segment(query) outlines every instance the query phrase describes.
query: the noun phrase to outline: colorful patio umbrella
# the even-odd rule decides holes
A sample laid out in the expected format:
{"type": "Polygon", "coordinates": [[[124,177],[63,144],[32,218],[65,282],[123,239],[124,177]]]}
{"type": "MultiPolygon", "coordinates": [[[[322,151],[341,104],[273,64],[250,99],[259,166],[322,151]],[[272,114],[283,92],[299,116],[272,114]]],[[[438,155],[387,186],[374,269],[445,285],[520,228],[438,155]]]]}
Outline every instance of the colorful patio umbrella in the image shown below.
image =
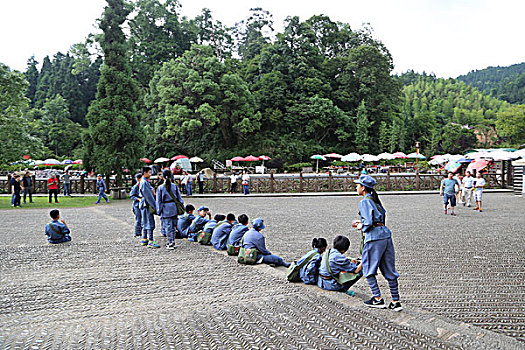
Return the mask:
{"type": "Polygon", "coordinates": [[[380,160],[378,157],[370,154],[363,154],[362,157],[361,157],[364,162],[376,162],[380,160]]]}
{"type": "Polygon", "coordinates": [[[412,159],[426,159],[426,157],[424,155],[416,153],[415,151],[414,153],[410,153],[405,157],[412,159]]]}
{"type": "Polygon", "coordinates": [[[189,157],[182,155],[178,155],[171,158],[172,162],[173,161],[181,159],[186,159],[189,157]]]}
{"type": "Polygon", "coordinates": [[[321,155],[316,154],[318,155],[314,155],[310,157],[312,160],[316,160],[316,174],[318,171],[319,160],[325,160],[327,159],[323,156],[321,155]]]}
{"type": "Polygon", "coordinates": [[[472,162],[468,165],[467,170],[468,171],[476,170],[476,172],[478,172],[484,169],[489,163],[489,161],[482,159],[476,159],[476,160],[472,162]]]}
{"type": "Polygon", "coordinates": [[[234,162],[244,161],[244,158],[239,156],[235,156],[237,157],[232,158],[231,161],[234,162]]]}
{"type": "Polygon", "coordinates": [[[141,161],[145,163],[152,163],[152,161],[150,159],[146,158],[140,158],[140,162],[141,161]]]}
{"type": "Polygon", "coordinates": [[[58,165],[61,163],[58,160],[54,159],[46,159],[43,164],[46,165],[58,165]]]}
{"type": "Polygon", "coordinates": [[[382,153],[377,156],[380,160],[391,160],[395,159],[394,155],[389,153],[384,152],[386,153],[382,153]]]}
{"type": "Polygon", "coordinates": [[[259,160],[262,160],[262,166],[264,166],[264,162],[270,160],[271,160],[271,158],[265,155],[261,155],[260,157],[259,155],[259,160]]]}
{"type": "Polygon", "coordinates": [[[259,158],[252,155],[246,157],[242,160],[245,161],[251,162],[255,161],[259,161],[259,158]]]}
{"type": "Polygon", "coordinates": [[[153,162],[156,163],[162,163],[170,161],[170,159],[169,158],[161,157],[159,158],[158,158],[153,162]]]}
{"type": "Polygon", "coordinates": [[[195,164],[194,170],[196,170],[196,163],[200,163],[204,161],[204,160],[198,157],[193,157],[189,159],[190,162],[195,164]]]}
{"type": "Polygon", "coordinates": [[[392,155],[396,158],[394,159],[406,159],[408,158],[406,154],[402,152],[397,152],[392,155]]]}
{"type": "Polygon", "coordinates": [[[62,164],[72,164],[73,163],[72,160],[71,160],[67,159],[69,160],[65,160],[60,163],[62,164]]]}
{"type": "Polygon", "coordinates": [[[445,169],[446,170],[451,172],[455,172],[461,167],[461,163],[453,161],[450,161],[446,164],[445,169]]]}
{"type": "Polygon", "coordinates": [[[341,159],[343,156],[339,154],[335,153],[331,153],[329,154],[325,154],[324,157],[326,158],[341,159]]]}
{"type": "Polygon", "coordinates": [[[515,152],[511,152],[500,150],[496,150],[498,151],[489,152],[480,157],[481,158],[489,159],[497,161],[510,160],[516,159],[520,157],[520,155],[515,152]]]}
{"type": "Polygon", "coordinates": [[[356,162],[361,161],[361,155],[360,155],[357,153],[349,153],[341,158],[341,161],[348,162],[356,162]]]}
{"type": "Polygon", "coordinates": [[[82,165],[83,164],[83,160],[82,159],[78,159],[74,161],[73,160],[72,164],[78,164],[82,165]]]}

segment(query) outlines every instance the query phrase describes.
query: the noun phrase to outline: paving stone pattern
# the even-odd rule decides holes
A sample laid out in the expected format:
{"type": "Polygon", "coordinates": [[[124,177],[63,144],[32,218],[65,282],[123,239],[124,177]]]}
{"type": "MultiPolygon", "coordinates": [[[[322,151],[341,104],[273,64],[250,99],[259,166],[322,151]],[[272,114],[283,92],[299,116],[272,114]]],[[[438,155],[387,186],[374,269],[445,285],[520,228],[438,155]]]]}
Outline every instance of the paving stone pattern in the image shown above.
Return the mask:
{"type": "MultiPolygon", "coordinates": [[[[401,295],[407,311],[397,314],[384,310],[368,310],[360,302],[370,295],[364,280],[356,285],[357,296],[352,298],[340,293],[332,293],[285,281],[282,272],[265,266],[241,266],[233,259],[210,248],[178,239],[176,251],[142,248],[132,236],[133,221],[128,201],[88,208],[63,209],[62,213],[73,231],[73,243],[51,246],[46,243],[42,227],[48,220],[48,210],[1,210],[0,243],[0,349],[335,349],[344,348],[367,349],[417,349],[482,348],[484,344],[463,336],[448,338],[401,320],[415,310],[426,310],[437,317],[446,316],[461,326],[461,321],[517,339],[517,349],[525,342],[525,318],[522,305],[525,298],[524,200],[508,194],[486,194],[486,210],[481,214],[461,206],[456,217],[443,215],[439,197],[428,195],[382,197],[388,212],[388,224],[394,233],[401,295]]],[[[359,235],[348,226],[357,216],[357,197],[283,198],[248,198],[224,198],[190,199],[195,206],[207,204],[213,212],[247,214],[251,217],[261,216],[265,219],[268,248],[288,260],[297,259],[308,250],[312,237],[326,237],[330,243],[336,234],[348,234],[352,242],[350,255],[358,255],[359,235]]],[[[378,277],[387,300],[390,296],[383,279],[378,277]]]]}

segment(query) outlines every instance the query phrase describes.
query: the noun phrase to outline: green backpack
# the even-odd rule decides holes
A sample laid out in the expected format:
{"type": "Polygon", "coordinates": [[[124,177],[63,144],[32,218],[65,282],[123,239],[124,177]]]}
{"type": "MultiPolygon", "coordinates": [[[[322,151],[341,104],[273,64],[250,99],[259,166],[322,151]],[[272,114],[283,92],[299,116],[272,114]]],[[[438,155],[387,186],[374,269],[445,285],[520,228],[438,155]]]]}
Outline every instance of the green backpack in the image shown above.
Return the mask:
{"type": "Polygon", "coordinates": [[[299,282],[301,281],[300,274],[300,270],[304,267],[314,258],[316,254],[319,254],[316,252],[312,252],[305,260],[298,265],[297,265],[295,260],[292,264],[291,264],[287,270],[286,275],[288,281],[291,282],[299,282]]]}
{"type": "Polygon", "coordinates": [[[183,215],[185,212],[185,208],[182,202],[178,201],[175,197],[170,188],[169,189],[165,186],[166,189],[168,193],[172,199],[175,203],[177,208],[177,214],[179,215],[183,215]]]}
{"type": "Polygon", "coordinates": [[[240,243],[240,245],[238,257],[238,263],[248,265],[252,265],[256,264],[257,261],[258,251],[256,248],[244,248],[243,245],[244,236],[240,243]]]}
{"type": "Polygon", "coordinates": [[[234,246],[230,244],[228,244],[226,253],[231,256],[238,256],[240,248],[239,246],[234,246]]]}
{"type": "Polygon", "coordinates": [[[203,231],[199,231],[197,234],[197,242],[203,245],[211,245],[211,239],[212,233],[207,232],[203,231]]]}
{"type": "Polygon", "coordinates": [[[351,286],[355,284],[361,277],[361,275],[357,273],[347,272],[348,271],[343,271],[336,277],[332,272],[329,266],[329,255],[330,249],[324,254],[326,255],[322,258],[325,262],[327,270],[331,276],[338,284],[350,287],[351,286]]]}

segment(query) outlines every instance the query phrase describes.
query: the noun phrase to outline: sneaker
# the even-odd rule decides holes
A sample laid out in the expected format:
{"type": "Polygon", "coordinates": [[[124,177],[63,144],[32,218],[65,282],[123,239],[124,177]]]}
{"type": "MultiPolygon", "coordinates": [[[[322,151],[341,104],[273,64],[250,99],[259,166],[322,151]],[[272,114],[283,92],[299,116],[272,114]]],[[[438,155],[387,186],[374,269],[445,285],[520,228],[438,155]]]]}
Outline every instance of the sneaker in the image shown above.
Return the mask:
{"type": "Polygon", "coordinates": [[[354,296],[355,294],[356,293],[352,290],[348,290],[344,293],[350,296],[354,296]]]}
{"type": "Polygon", "coordinates": [[[376,308],[385,309],[386,307],[385,303],[383,299],[378,300],[374,297],[372,297],[372,298],[366,301],[364,301],[364,304],[369,307],[376,308]]]}
{"type": "Polygon", "coordinates": [[[444,214],[447,215],[447,210],[444,210],[444,214]]]}
{"type": "Polygon", "coordinates": [[[466,204],[466,203],[462,203],[464,207],[466,204]]]}
{"type": "Polygon", "coordinates": [[[160,244],[159,246],[155,241],[150,241],[148,245],[149,248],[160,248],[160,244]]]}
{"type": "Polygon", "coordinates": [[[455,216],[457,215],[453,212],[449,215],[454,216],[455,216]]]}
{"type": "Polygon", "coordinates": [[[399,301],[395,302],[391,302],[387,308],[393,311],[398,312],[403,310],[403,308],[400,302],[399,301]]]}
{"type": "Polygon", "coordinates": [[[480,210],[478,209],[480,208],[476,207],[472,210],[480,210]]]}
{"type": "Polygon", "coordinates": [[[143,246],[149,245],[148,244],[148,239],[142,239],[140,244],[143,246]]]}
{"type": "Polygon", "coordinates": [[[482,212],[482,210],[480,209],[477,211],[482,212]]]}
{"type": "Polygon", "coordinates": [[[175,245],[173,243],[169,243],[166,245],[166,249],[170,250],[174,250],[175,249],[175,245]]]}

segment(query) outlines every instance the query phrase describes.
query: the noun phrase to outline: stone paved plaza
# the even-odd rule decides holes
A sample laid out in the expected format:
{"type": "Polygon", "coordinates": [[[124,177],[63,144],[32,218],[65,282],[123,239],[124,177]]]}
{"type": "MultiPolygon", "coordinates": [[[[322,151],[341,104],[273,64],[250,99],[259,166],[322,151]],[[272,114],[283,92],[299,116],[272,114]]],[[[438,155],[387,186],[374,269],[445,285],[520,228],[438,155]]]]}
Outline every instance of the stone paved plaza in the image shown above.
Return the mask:
{"type": "MultiPolygon", "coordinates": [[[[42,227],[48,220],[48,210],[1,210],[0,243],[0,349],[347,349],[457,348],[478,349],[525,349],[525,199],[506,193],[485,194],[485,209],[482,214],[460,206],[457,217],[443,215],[440,196],[434,195],[398,195],[381,197],[388,211],[387,224],[392,229],[400,278],[400,291],[405,310],[400,313],[365,308],[361,302],[371,294],[365,280],[358,282],[355,297],[285,281],[283,270],[266,266],[241,266],[232,258],[211,248],[178,239],[176,251],[143,248],[132,235],[134,225],[129,201],[86,208],[64,209],[62,213],[72,229],[73,243],[53,246],[47,245],[42,227]]],[[[265,217],[268,249],[288,260],[297,259],[308,250],[312,237],[326,237],[330,244],[336,234],[348,234],[352,242],[350,256],[358,255],[360,237],[349,225],[357,216],[358,197],[245,198],[194,198],[189,201],[196,206],[206,203],[214,213],[234,213],[265,217]]],[[[383,279],[378,277],[388,303],[390,297],[383,279]]]]}

